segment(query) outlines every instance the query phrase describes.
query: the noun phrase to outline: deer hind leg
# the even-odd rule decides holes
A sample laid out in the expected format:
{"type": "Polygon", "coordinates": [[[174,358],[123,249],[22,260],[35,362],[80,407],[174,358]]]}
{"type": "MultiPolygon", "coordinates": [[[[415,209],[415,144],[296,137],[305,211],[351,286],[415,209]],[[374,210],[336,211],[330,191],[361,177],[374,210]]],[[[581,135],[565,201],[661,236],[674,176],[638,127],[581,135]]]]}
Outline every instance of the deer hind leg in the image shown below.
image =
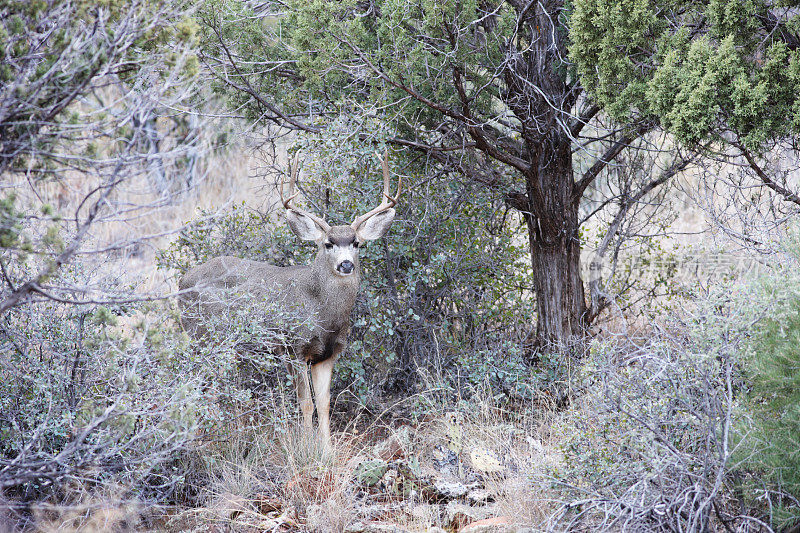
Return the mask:
{"type": "Polygon", "coordinates": [[[300,409],[303,417],[303,424],[307,429],[311,429],[314,409],[314,405],[312,399],[307,366],[304,362],[298,361],[290,361],[288,364],[293,375],[300,409]]]}
{"type": "Polygon", "coordinates": [[[331,436],[329,415],[330,401],[330,387],[333,369],[337,357],[332,357],[311,366],[312,381],[318,418],[320,436],[324,445],[329,448],[331,441],[331,436]]]}

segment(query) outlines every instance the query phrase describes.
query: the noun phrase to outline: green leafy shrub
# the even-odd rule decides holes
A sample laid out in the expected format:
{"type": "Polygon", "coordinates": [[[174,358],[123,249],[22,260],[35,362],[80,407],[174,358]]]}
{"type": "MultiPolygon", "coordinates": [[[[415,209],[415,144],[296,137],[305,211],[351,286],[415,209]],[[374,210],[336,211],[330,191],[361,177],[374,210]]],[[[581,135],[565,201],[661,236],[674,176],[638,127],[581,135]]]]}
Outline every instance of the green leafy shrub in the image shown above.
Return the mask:
{"type": "Polygon", "coordinates": [[[163,311],[151,306],[108,307],[93,305],[69,306],[54,302],[27,305],[25,313],[8,314],[3,321],[3,364],[0,369],[0,481],[9,497],[24,499],[46,499],[58,504],[70,501],[69,486],[92,489],[102,486],[126,486],[130,495],[145,501],[172,500],[184,474],[169,467],[176,457],[190,448],[200,427],[199,415],[204,403],[199,376],[189,371],[188,362],[181,357],[186,344],[181,335],[164,320],[163,311]]]}
{"type": "Polygon", "coordinates": [[[782,528],[800,522],[800,281],[795,257],[788,265],[778,268],[757,285],[758,299],[769,302],[762,319],[755,324],[747,341],[748,355],[745,367],[749,386],[746,392],[747,406],[752,413],[752,426],[741,430],[749,432],[743,447],[747,453],[745,460],[766,479],[770,490],[764,491],[761,483],[756,489],[760,495],[773,493],[771,500],[774,507],[773,523],[782,528]]]}

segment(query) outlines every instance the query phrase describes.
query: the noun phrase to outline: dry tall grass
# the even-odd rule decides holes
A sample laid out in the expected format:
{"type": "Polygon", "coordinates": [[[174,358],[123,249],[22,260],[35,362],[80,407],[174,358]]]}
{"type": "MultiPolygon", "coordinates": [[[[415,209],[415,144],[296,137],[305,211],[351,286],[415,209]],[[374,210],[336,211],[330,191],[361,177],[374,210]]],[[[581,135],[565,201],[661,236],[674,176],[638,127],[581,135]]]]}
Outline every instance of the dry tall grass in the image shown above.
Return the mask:
{"type": "Polygon", "coordinates": [[[417,423],[385,422],[368,424],[357,431],[352,424],[334,435],[334,448],[326,450],[298,424],[296,415],[289,412],[266,431],[257,434],[246,428],[230,428],[225,439],[214,443],[205,455],[206,477],[211,480],[205,491],[205,504],[177,515],[170,525],[170,530],[208,531],[212,525],[231,531],[286,530],[332,532],[357,531],[394,527],[398,531],[433,531],[439,528],[455,532],[480,519],[501,517],[507,530],[542,525],[556,506],[557,497],[550,490],[552,470],[559,462],[558,445],[548,431],[554,412],[522,414],[504,410],[487,395],[477,395],[457,408],[445,405],[431,407],[417,423]],[[389,465],[377,484],[367,488],[359,477],[360,466],[373,460],[389,465]],[[428,491],[431,485],[469,486],[470,495],[442,499],[428,491]],[[414,469],[413,481],[400,479],[408,468],[414,469]],[[473,495],[488,502],[472,503],[473,495]]]}

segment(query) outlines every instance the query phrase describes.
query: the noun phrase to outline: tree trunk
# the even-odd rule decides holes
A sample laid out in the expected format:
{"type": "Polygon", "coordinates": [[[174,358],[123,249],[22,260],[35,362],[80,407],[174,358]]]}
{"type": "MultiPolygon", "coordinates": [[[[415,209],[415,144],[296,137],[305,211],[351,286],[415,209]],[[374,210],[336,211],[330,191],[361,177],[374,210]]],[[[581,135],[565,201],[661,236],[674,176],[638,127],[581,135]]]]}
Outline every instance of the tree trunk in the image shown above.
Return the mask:
{"type": "MultiPolygon", "coordinates": [[[[580,344],[585,334],[584,314],[586,310],[583,284],[580,271],[580,246],[576,238],[570,237],[559,238],[554,243],[545,243],[538,239],[536,229],[528,225],[534,286],[536,294],[536,304],[537,320],[534,347],[538,349],[553,350],[561,350],[570,348],[580,344]]],[[[565,213],[565,223],[576,221],[577,217],[572,213],[565,213]]]]}
{"type": "Polygon", "coordinates": [[[585,337],[585,319],[586,305],[580,267],[580,243],[578,231],[578,203],[573,198],[573,179],[571,145],[566,135],[556,133],[548,136],[533,151],[534,155],[530,171],[526,177],[529,210],[525,215],[528,230],[536,303],[537,323],[532,345],[533,351],[564,351],[579,347],[585,337]]]}

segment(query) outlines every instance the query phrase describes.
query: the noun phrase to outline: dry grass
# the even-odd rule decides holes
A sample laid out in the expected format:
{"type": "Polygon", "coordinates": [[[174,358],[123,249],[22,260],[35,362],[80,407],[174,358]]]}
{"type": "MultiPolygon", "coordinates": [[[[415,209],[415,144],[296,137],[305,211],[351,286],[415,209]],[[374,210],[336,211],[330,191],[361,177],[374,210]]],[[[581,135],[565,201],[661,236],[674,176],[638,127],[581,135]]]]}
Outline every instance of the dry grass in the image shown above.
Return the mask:
{"type": "MultiPolygon", "coordinates": [[[[208,444],[195,457],[194,463],[179,467],[195,472],[200,481],[200,500],[171,514],[150,529],[162,531],[294,531],[345,532],[360,524],[381,524],[412,532],[435,531],[458,531],[479,520],[494,519],[507,524],[496,531],[513,531],[519,528],[544,529],[561,502],[552,482],[561,461],[559,440],[565,436],[549,431],[564,415],[540,407],[537,413],[509,412],[498,405],[489,394],[478,394],[457,404],[431,407],[419,423],[403,425],[375,424],[358,433],[334,433],[334,449],[325,449],[296,422],[298,417],[285,406],[291,390],[275,394],[275,403],[268,407],[276,415],[260,424],[237,415],[216,435],[207,435],[208,444]],[[390,465],[419,464],[419,479],[428,483],[439,482],[458,483],[489,492],[489,502],[483,505],[473,504],[467,495],[449,501],[432,499],[422,489],[410,492],[382,487],[368,489],[356,479],[359,465],[384,453],[391,438],[401,438],[402,444],[387,461],[390,465]]],[[[68,506],[40,505],[34,512],[36,531],[115,532],[147,530],[142,514],[154,512],[135,502],[112,493],[76,496],[68,506]]],[[[391,467],[381,483],[390,482],[391,467]]]]}
{"type": "MultiPolygon", "coordinates": [[[[62,502],[56,504],[43,502],[31,505],[29,510],[30,516],[29,530],[44,533],[67,532],[86,533],[150,531],[154,529],[148,525],[147,520],[152,513],[137,500],[128,496],[123,487],[107,487],[101,492],[94,492],[81,487],[70,487],[62,502]]],[[[0,531],[16,531],[10,525],[5,530],[0,520],[0,531]]]]}
{"type": "Polygon", "coordinates": [[[549,470],[560,461],[546,430],[548,421],[542,418],[524,417],[504,411],[485,398],[474,398],[457,411],[451,409],[431,410],[421,423],[397,427],[375,424],[358,433],[334,434],[334,449],[325,449],[289,416],[260,435],[237,427],[225,432],[227,440],[217,443],[205,466],[209,480],[204,505],[184,512],[170,524],[170,530],[206,531],[212,525],[235,531],[261,530],[267,525],[277,527],[276,531],[306,531],[341,532],[357,523],[391,524],[409,531],[429,531],[436,527],[454,531],[476,519],[503,516],[509,523],[529,526],[543,523],[553,509],[549,492],[549,470]],[[465,496],[452,501],[430,499],[421,485],[411,492],[385,487],[368,489],[358,481],[357,469],[365,460],[373,460],[386,450],[386,443],[393,438],[407,439],[388,459],[390,468],[380,483],[392,483],[392,465],[418,465],[420,483],[446,482],[483,487],[491,494],[489,505],[471,506],[465,496]],[[455,459],[442,468],[441,450],[448,450],[455,459]],[[481,462],[481,457],[497,460],[497,469],[481,462]]]}
{"type": "MultiPolygon", "coordinates": [[[[488,389],[456,403],[444,400],[427,402],[424,416],[414,423],[387,418],[364,426],[352,421],[340,422],[332,450],[327,450],[297,425],[292,390],[275,390],[269,404],[226,407],[227,424],[201,436],[207,444],[183,464],[176,465],[177,471],[190,474],[200,497],[187,503],[159,526],[160,531],[344,531],[357,522],[392,524],[410,531],[429,531],[435,527],[453,531],[479,519],[501,517],[511,524],[533,528],[545,523],[558,505],[551,485],[553,468],[559,466],[558,439],[549,430],[557,414],[543,402],[527,412],[509,411],[494,401],[488,389]],[[390,477],[402,465],[418,464],[419,485],[411,491],[387,478],[380,481],[387,486],[367,489],[357,480],[356,471],[363,461],[381,456],[382,447],[393,438],[406,440],[384,460],[392,465],[386,476],[390,477]],[[433,499],[420,488],[439,480],[489,491],[492,503],[470,506],[468,497],[462,495],[449,502],[433,499]]],[[[75,499],[68,506],[42,506],[35,518],[40,531],[118,531],[141,530],[144,505],[110,494],[75,499]]],[[[429,383],[432,390],[443,388],[429,383]]]]}
{"type": "Polygon", "coordinates": [[[446,442],[449,448],[458,452],[462,463],[480,474],[487,490],[494,495],[496,506],[495,515],[509,517],[512,523],[529,526],[542,523],[552,511],[554,498],[550,491],[551,471],[559,462],[558,444],[548,430],[555,415],[554,411],[540,411],[535,414],[512,413],[496,405],[488,393],[484,393],[471,400],[466,409],[441,413],[433,420],[432,431],[427,436],[429,443],[446,442]]]}
{"type": "Polygon", "coordinates": [[[323,524],[324,531],[341,531],[352,520],[349,511],[353,499],[350,481],[355,467],[349,446],[338,446],[329,451],[303,429],[293,422],[283,422],[261,433],[254,433],[251,428],[229,428],[226,439],[215,443],[206,456],[206,477],[211,480],[205,495],[206,505],[186,511],[174,520],[172,525],[195,531],[203,531],[211,524],[223,525],[235,531],[263,527],[268,524],[294,530],[318,529],[313,524],[323,524]]]}

